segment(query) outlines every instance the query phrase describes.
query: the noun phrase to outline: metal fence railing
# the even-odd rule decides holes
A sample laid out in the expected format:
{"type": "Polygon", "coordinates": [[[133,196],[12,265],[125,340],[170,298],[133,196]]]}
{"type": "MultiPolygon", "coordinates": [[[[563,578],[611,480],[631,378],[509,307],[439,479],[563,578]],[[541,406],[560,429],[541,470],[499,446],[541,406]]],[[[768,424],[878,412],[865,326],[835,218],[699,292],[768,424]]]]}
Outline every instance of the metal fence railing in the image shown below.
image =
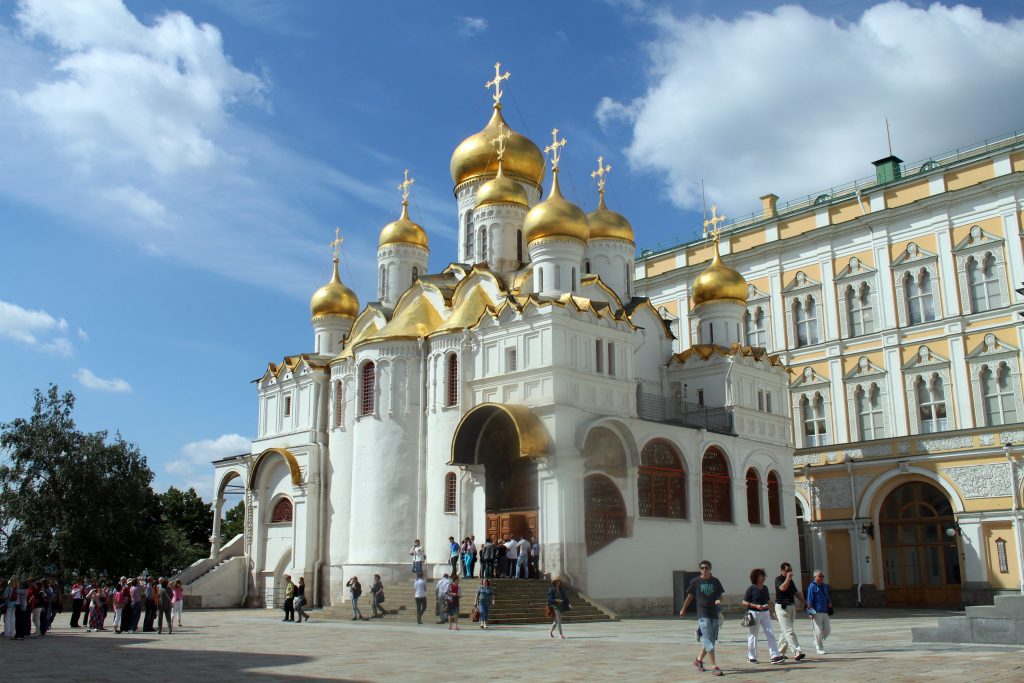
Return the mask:
{"type": "Polygon", "coordinates": [[[639,392],[637,399],[637,411],[640,419],[673,424],[686,427],[699,428],[722,434],[733,434],[733,413],[726,407],[710,407],[658,395],[639,392]]]}

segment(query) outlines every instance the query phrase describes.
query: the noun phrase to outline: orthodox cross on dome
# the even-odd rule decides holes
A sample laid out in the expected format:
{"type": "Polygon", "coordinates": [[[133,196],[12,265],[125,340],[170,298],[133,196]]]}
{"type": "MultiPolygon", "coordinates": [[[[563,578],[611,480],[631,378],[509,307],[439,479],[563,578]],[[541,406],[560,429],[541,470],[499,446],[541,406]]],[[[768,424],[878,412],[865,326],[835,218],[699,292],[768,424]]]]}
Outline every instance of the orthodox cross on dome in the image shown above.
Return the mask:
{"type": "Polygon", "coordinates": [[[604,165],[604,159],[602,155],[597,158],[598,164],[597,170],[591,173],[591,178],[597,178],[597,183],[599,194],[602,198],[605,191],[606,180],[605,176],[611,172],[612,168],[610,165],[604,165]]]}
{"type": "Polygon", "coordinates": [[[335,238],[329,245],[333,251],[333,259],[336,264],[339,259],[339,254],[340,248],[344,240],[343,238],[340,238],[340,228],[336,227],[336,231],[335,238]]]}
{"type": "Polygon", "coordinates": [[[415,179],[409,177],[409,170],[404,168],[404,180],[397,187],[402,193],[403,204],[408,204],[409,188],[415,183],[415,179]]]}
{"type": "Polygon", "coordinates": [[[510,74],[507,70],[504,74],[501,74],[500,69],[501,63],[497,61],[494,66],[495,70],[495,76],[493,80],[489,81],[485,84],[485,88],[489,88],[494,87],[494,93],[492,97],[496,106],[500,106],[500,101],[503,94],[501,87],[501,82],[510,78],[510,74]]]}
{"type": "Polygon", "coordinates": [[[496,149],[496,156],[499,163],[502,159],[506,148],[505,142],[511,137],[511,131],[505,127],[503,123],[499,120],[498,125],[498,135],[491,140],[492,145],[494,145],[496,149]]]}
{"type": "Polygon", "coordinates": [[[551,157],[552,170],[557,171],[559,166],[560,158],[560,148],[565,146],[566,141],[563,137],[560,141],[558,138],[558,129],[554,128],[552,131],[552,136],[553,140],[551,145],[547,146],[544,150],[545,154],[550,153],[551,157]]]}
{"type": "Polygon", "coordinates": [[[710,232],[716,244],[718,243],[721,231],[720,224],[726,220],[726,215],[717,215],[717,209],[716,205],[712,205],[712,214],[711,218],[704,221],[704,233],[706,238],[710,227],[710,232]]]}

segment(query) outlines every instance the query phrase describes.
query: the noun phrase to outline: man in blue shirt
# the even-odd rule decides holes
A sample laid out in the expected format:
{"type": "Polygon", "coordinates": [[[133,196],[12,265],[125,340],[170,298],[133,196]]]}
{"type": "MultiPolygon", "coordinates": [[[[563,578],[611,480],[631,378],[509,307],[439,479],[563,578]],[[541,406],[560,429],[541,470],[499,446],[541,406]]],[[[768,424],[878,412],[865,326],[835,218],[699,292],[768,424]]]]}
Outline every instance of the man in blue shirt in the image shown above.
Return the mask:
{"type": "Polygon", "coordinates": [[[818,654],[822,655],[827,654],[824,645],[824,640],[830,635],[830,618],[829,613],[832,608],[830,586],[824,582],[824,572],[819,569],[815,571],[814,580],[808,588],[806,600],[808,613],[813,623],[816,648],[818,654]]]}

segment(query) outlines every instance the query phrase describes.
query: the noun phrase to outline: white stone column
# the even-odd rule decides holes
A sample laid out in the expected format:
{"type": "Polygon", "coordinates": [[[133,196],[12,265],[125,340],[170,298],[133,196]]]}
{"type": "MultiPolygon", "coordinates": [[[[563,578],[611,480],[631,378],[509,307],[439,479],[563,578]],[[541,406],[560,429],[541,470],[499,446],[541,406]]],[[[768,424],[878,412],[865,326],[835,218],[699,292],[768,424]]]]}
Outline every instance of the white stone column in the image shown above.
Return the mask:
{"type": "Polygon", "coordinates": [[[211,546],[211,552],[210,557],[214,559],[218,559],[222,543],[221,535],[222,513],[223,505],[225,501],[224,497],[219,497],[215,500],[212,533],[210,538],[211,546]]]}
{"type": "Polygon", "coordinates": [[[943,317],[960,316],[959,299],[957,289],[958,283],[957,272],[954,260],[951,234],[948,229],[944,229],[937,233],[938,252],[941,274],[940,283],[943,311],[943,317]]]}
{"type": "Polygon", "coordinates": [[[824,318],[824,340],[832,341],[840,338],[838,317],[839,313],[834,280],[834,269],[830,251],[829,258],[821,263],[822,298],[824,318]]]}
{"type": "Polygon", "coordinates": [[[832,420],[833,436],[831,443],[838,446],[848,442],[850,432],[847,419],[847,406],[844,393],[842,365],[842,360],[837,358],[829,361],[830,385],[832,409],[832,420]]]}
{"type": "Polygon", "coordinates": [[[956,420],[955,425],[951,424],[948,428],[967,429],[975,427],[971,404],[971,395],[970,378],[966,361],[966,355],[962,336],[949,337],[950,380],[952,385],[946,392],[946,401],[955,400],[956,406],[956,420]]]}

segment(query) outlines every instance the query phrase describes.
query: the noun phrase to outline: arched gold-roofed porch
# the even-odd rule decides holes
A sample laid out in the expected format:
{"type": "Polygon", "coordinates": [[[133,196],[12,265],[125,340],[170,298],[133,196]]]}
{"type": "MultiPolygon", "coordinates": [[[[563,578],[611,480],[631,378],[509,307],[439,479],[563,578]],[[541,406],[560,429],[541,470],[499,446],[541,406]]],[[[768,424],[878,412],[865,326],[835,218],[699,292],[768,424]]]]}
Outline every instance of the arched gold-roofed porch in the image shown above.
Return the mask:
{"type": "Polygon", "coordinates": [[[285,461],[289,468],[292,484],[296,486],[301,483],[301,473],[298,461],[294,455],[287,449],[283,448],[268,448],[261,453],[256,459],[250,471],[247,484],[247,489],[252,489],[256,481],[257,476],[261,466],[268,457],[273,454],[280,455],[285,461]]]}

